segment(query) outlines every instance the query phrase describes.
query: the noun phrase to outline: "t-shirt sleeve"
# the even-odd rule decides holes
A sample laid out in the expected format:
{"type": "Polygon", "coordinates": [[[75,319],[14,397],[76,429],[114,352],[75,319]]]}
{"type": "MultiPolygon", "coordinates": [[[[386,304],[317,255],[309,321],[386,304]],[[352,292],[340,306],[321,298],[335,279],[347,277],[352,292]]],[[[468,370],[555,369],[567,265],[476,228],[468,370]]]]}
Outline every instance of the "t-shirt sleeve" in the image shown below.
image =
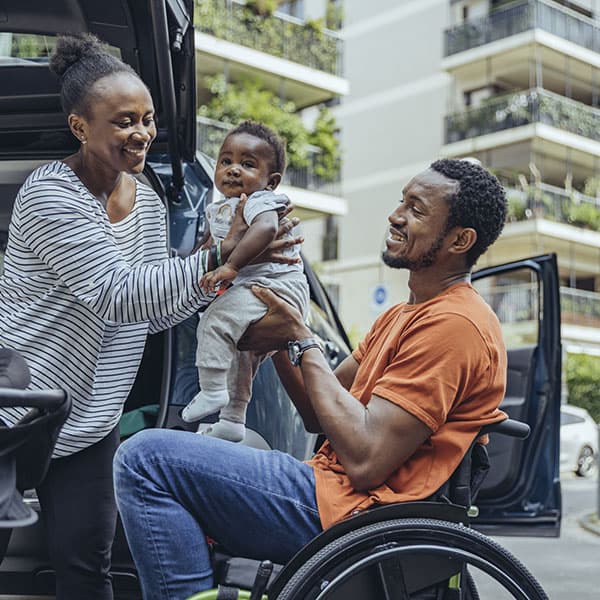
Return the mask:
{"type": "Polygon", "coordinates": [[[34,183],[19,199],[20,231],[23,240],[39,258],[43,262],[56,273],[73,294],[96,314],[106,321],[124,323],[153,321],[160,322],[169,317],[197,309],[210,300],[200,288],[199,281],[203,273],[202,256],[200,252],[185,258],[167,258],[165,248],[164,259],[154,263],[131,266],[127,263],[114,240],[107,232],[107,225],[96,220],[81,200],[78,189],[70,182],[59,179],[34,183]]]}
{"type": "Polygon", "coordinates": [[[277,194],[270,192],[255,193],[248,199],[244,207],[243,218],[249,226],[257,216],[265,212],[272,211],[281,212],[289,203],[289,198],[284,194],[277,194]]]}
{"type": "Polygon", "coordinates": [[[374,387],[373,394],[399,405],[421,421],[434,432],[445,423],[450,412],[454,407],[457,396],[468,396],[471,388],[484,377],[489,377],[490,365],[489,351],[481,335],[474,325],[462,315],[446,313],[413,323],[402,339],[401,346],[374,387]]]}

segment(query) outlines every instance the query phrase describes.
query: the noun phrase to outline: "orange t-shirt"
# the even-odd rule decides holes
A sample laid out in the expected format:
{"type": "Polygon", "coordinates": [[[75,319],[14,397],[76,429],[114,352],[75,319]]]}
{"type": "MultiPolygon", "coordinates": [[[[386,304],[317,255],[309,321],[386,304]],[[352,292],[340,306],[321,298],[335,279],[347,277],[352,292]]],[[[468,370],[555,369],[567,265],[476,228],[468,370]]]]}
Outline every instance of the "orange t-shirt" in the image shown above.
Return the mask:
{"type": "Polygon", "coordinates": [[[398,405],[421,421],[432,430],[432,435],[378,488],[365,492],[354,490],[331,444],[327,440],[309,463],[315,470],[317,500],[321,521],[324,528],[372,505],[419,500],[429,497],[450,477],[482,426],[502,420],[505,416],[498,408],[504,395],[506,380],[506,352],[498,319],[491,309],[470,284],[462,283],[453,286],[429,301],[419,304],[398,304],[377,319],[371,330],[353,353],[359,365],[350,393],[366,406],[374,394],[398,405]]]}

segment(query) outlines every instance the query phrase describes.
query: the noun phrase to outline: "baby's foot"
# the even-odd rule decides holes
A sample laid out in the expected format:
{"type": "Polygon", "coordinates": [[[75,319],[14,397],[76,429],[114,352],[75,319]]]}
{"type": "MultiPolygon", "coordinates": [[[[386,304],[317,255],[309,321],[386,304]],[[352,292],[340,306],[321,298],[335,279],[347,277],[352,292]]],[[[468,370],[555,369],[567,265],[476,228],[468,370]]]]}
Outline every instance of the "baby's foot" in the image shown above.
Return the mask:
{"type": "Polygon", "coordinates": [[[227,390],[206,391],[202,390],[196,394],[190,402],[182,411],[181,415],[183,420],[187,422],[192,422],[201,419],[218,411],[225,407],[229,402],[229,398],[227,390]]]}
{"type": "Polygon", "coordinates": [[[243,441],[245,434],[245,425],[224,419],[220,419],[219,421],[207,427],[203,424],[198,429],[197,433],[214,437],[233,442],[239,442],[243,441]]]}

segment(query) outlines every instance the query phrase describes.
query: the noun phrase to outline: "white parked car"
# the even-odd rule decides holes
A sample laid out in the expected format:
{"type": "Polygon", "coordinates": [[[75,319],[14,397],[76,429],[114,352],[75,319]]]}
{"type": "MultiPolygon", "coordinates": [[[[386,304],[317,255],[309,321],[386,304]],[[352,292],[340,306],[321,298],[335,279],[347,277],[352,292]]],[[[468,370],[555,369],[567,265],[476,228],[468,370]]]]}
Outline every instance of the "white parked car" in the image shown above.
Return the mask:
{"type": "Polygon", "coordinates": [[[560,445],[560,463],[561,471],[574,471],[579,477],[591,477],[597,470],[598,445],[598,426],[585,409],[570,405],[561,405],[560,445]]]}

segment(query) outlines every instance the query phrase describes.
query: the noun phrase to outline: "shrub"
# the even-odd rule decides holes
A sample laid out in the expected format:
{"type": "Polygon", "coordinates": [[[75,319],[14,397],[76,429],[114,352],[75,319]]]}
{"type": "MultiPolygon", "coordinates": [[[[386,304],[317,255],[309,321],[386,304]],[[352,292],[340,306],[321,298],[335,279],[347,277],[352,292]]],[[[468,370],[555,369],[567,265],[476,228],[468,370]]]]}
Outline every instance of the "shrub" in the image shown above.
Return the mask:
{"type": "Polygon", "coordinates": [[[600,357],[583,354],[568,354],[565,366],[566,380],[568,391],[569,403],[583,408],[587,410],[596,422],[600,422],[600,357]]]}

